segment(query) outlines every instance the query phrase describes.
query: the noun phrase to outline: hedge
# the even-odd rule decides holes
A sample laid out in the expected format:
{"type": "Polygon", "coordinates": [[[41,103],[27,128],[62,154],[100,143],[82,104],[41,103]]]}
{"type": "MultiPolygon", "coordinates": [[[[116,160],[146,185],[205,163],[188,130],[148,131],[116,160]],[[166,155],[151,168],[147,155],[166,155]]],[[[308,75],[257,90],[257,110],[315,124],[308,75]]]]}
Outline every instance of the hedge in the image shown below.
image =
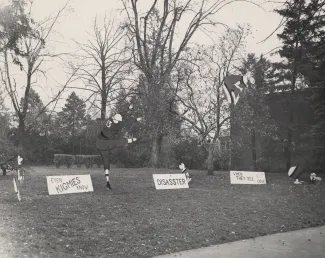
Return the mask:
{"type": "Polygon", "coordinates": [[[69,168],[73,165],[75,165],[79,168],[83,165],[88,168],[92,167],[95,163],[99,168],[101,166],[102,160],[100,155],[78,155],[60,154],[54,154],[54,163],[57,168],[58,168],[63,165],[64,165],[68,168],[69,168]]]}

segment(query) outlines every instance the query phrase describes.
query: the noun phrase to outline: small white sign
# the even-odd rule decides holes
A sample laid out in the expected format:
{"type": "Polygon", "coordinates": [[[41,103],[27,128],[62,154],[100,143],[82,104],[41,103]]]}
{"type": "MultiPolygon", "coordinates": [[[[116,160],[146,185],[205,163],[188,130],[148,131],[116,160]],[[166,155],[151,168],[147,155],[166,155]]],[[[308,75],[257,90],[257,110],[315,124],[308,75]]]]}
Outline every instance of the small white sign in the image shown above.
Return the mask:
{"type": "Polygon", "coordinates": [[[72,193],[89,192],[93,192],[93,187],[90,175],[68,175],[66,176],[47,176],[47,183],[49,194],[50,195],[67,194],[72,193]]]}
{"type": "Polygon", "coordinates": [[[153,174],[153,179],[157,190],[162,189],[178,189],[189,188],[188,183],[186,179],[186,177],[184,173],[180,173],[178,174],[153,174]]]}
{"type": "Polygon", "coordinates": [[[265,174],[264,172],[260,172],[242,171],[230,171],[230,178],[231,184],[266,184],[265,174]]]}

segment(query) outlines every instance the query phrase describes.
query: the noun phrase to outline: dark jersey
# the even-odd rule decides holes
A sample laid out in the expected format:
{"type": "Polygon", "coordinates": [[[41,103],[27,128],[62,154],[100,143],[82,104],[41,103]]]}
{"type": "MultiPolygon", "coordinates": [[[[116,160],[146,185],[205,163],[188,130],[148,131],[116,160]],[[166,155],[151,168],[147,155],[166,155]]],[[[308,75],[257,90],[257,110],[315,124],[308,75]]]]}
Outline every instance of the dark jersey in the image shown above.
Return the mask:
{"type": "Polygon", "coordinates": [[[125,122],[123,121],[121,121],[117,123],[115,123],[111,120],[110,119],[111,123],[110,127],[104,126],[101,131],[99,137],[101,136],[104,138],[113,140],[114,139],[118,139],[119,136],[122,136],[120,135],[122,131],[122,130],[125,126],[125,122]]]}
{"type": "Polygon", "coordinates": [[[243,80],[243,76],[239,75],[229,75],[224,79],[224,83],[225,85],[232,103],[236,103],[236,99],[233,97],[238,98],[239,94],[243,88],[247,87],[243,80]],[[233,92],[235,96],[232,95],[232,91],[233,92]]]}
{"type": "Polygon", "coordinates": [[[117,147],[127,146],[128,142],[128,140],[124,137],[123,133],[123,129],[125,128],[126,123],[125,121],[121,121],[117,123],[114,123],[111,118],[109,120],[111,123],[109,127],[108,128],[105,124],[101,130],[97,137],[96,144],[96,148],[100,150],[106,150],[117,147]]]}

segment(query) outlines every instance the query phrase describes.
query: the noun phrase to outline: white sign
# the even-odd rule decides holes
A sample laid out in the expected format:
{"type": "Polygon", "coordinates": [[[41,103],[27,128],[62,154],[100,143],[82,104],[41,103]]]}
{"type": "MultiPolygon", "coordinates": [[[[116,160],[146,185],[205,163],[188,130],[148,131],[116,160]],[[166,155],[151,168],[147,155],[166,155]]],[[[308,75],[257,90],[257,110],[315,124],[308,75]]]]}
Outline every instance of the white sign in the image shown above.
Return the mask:
{"type": "Polygon", "coordinates": [[[66,176],[47,176],[47,183],[49,194],[49,195],[66,194],[72,193],[89,192],[93,192],[93,187],[90,175],[68,175],[66,176]]]}
{"type": "Polygon", "coordinates": [[[186,177],[184,173],[180,173],[178,174],[153,174],[154,183],[157,190],[162,189],[178,189],[189,188],[188,183],[186,179],[186,177]]]}
{"type": "Polygon", "coordinates": [[[266,184],[265,174],[264,172],[260,172],[242,171],[230,171],[230,178],[231,184],[266,184]]]}

